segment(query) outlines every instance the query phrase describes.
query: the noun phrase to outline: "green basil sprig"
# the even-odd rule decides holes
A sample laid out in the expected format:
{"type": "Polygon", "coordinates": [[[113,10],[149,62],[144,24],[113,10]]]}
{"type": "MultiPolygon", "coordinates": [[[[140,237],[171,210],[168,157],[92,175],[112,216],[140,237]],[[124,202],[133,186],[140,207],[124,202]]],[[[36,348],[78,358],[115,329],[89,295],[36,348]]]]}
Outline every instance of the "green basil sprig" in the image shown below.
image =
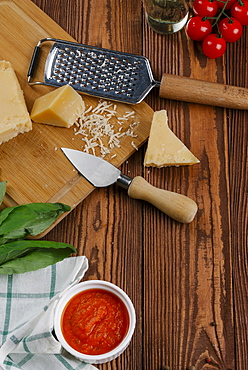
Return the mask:
{"type": "Polygon", "coordinates": [[[29,271],[33,271],[38,269],[43,268],[58,262],[69,256],[71,253],[76,252],[74,247],[66,243],[54,242],[50,241],[28,240],[20,240],[5,244],[0,247],[0,274],[8,274],[21,273],[29,271]]]}
{"type": "Polygon", "coordinates": [[[28,204],[12,207],[4,208],[0,213],[0,245],[18,239],[24,239],[30,236],[36,236],[44,231],[57,219],[59,215],[65,212],[70,210],[70,206],[59,203],[32,203],[28,204]]]}
{"type": "MultiPolygon", "coordinates": [[[[23,273],[28,271],[32,271],[49,266],[60,261],[74,253],[76,253],[76,249],[70,244],[43,240],[26,240],[30,236],[35,236],[46,230],[61,214],[70,210],[70,206],[60,203],[32,203],[28,204],[5,208],[0,211],[0,274],[6,274],[23,273]]],[[[6,182],[0,182],[0,204],[5,194],[6,188],[6,182]]]]}

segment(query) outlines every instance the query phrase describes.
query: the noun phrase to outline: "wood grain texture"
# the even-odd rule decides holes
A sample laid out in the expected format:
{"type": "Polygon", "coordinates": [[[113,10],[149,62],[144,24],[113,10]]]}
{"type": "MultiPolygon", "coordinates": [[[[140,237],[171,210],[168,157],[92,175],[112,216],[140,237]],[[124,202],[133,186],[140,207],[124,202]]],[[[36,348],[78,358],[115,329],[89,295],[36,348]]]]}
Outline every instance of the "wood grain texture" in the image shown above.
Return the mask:
{"type": "MultiPolygon", "coordinates": [[[[143,162],[146,145],[144,145],[121,166],[122,171],[131,176],[142,175],[154,185],[186,194],[197,201],[199,210],[195,221],[187,226],[176,223],[148,204],[128,198],[124,190],[113,187],[93,191],[85,200],[45,237],[50,240],[65,241],[74,244],[80,254],[86,255],[89,260],[89,269],[85,279],[105,279],[117,284],[129,294],[135,305],[137,317],[136,330],[131,344],[122,356],[110,363],[98,366],[102,370],[160,370],[166,365],[172,370],[185,370],[190,366],[195,366],[196,370],[246,370],[248,366],[247,319],[248,315],[247,264],[247,112],[216,108],[160,99],[156,89],[145,99],[154,110],[167,109],[170,127],[201,161],[198,166],[157,169],[144,169],[143,162]]],[[[184,30],[171,36],[163,36],[156,34],[146,26],[141,1],[121,0],[82,0],[61,1],[32,0],[80,42],[136,53],[149,57],[155,78],[159,80],[164,72],[195,78],[247,87],[247,41],[248,31],[246,26],[242,39],[228,47],[224,57],[217,60],[208,60],[202,55],[198,46],[187,38],[184,30]]]]}
{"type": "MultiPolygon", "coordinates": [[[[72,209],[86,197],[94,188],[78,174],[60,150],[61,146],[81,150],[84,144],[82,135],[75,135],[76,126],[74,125],[68,129],[33,123],[33,129],[25,135],[18,135],[15,140],[4,143],[0,146],[1,174],[2,179],[7,179],[7,195],[3,202],[3,206],[8,206],[26,203],[39,202],[60,202],[68,204],[72,209]]],[[[12,65],[18,77],[30,113],[36,98],[51,91],[51,86],[27,85],[27,74],[33,51],[39,40],[51,37],[74,41],[70,35],[29,0],[23,0],[21,4],[15,1],[0,1],[0,21],[2,25],[0,32],[0,59],[8,60],[12,65]]],[[[126,132],[131,124],[137,122],[137,126],[133,130],[134,136],[123,136],[120,140],[120,147],[116,147],[104,158],[117,166],[121,165],[132,153],[146,141],[149,133],[153,110],[144,102],[133,106],[116,102],[116,113],[121,117],[129,112],[134,116],[125,121],[122,126],[123,132],[126,132]]],[[[44,71],[47,55],[53,43],[46,43],[41,46],[39,60],[35,69],[35,74],[32,81],[44,81],[44,71]]],[[[99,99],[84,95],[84,101],[86,109],[97,106],[99,99]]],[[[52,225],[49,230],[65,216],[64,214],[52,225]]],[[[109,138],[102,138],[106,146],[109,138]]],[[[100,155],[99,147],[95,153],[100,155]]],[[[48,231],[47,229],[42,236],[48,231]]]]}

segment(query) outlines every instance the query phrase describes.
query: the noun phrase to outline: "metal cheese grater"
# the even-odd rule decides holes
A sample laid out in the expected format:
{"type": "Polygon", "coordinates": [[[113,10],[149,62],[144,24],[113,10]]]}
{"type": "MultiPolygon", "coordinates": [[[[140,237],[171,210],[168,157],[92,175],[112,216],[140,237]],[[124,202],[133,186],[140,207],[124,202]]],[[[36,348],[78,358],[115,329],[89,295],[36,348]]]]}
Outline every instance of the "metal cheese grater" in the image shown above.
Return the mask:
{"type": "Polygon", "coordinates": [[[146,57],[89,46],[67,41],[60,40],[53,38],[46,38],[40,40],[34,50],[28,73],[28,83],[31,85],[39,84],[59,87],[69,83],[78,92],[102,98],[132,104],[136,104],[142,101],[155,85],[159,87],[159,96],[164,98],[236,109],[248,109],[248,89],[234,86],[227,85],[168,74],[164,73],[160,82],[154,80],[149,62],[146,57]],[[41,50],[43,44],[46,55],[46,60],[44,64],[44,81],[30,81],[33,79],[41,50]]]}
{"type": "Polygon", "coordinates": [[[144,57],[126,53],[113,51],[109,50],[51,38],[46,38],[39,41],[34,50],[28,73],[28,82],[30,85],[39,84],[59,87],[66,84],[70,84],[73,88],[79,92],[98,97],[127,103],[136,104],[143,100],[152,88],[161,84],[154,80],[148,59],[144,57]],[[32,81],[38,61],[39,54],[43,43],[53,43],[48,53],[44,70],[44,81],[32,81]]]}

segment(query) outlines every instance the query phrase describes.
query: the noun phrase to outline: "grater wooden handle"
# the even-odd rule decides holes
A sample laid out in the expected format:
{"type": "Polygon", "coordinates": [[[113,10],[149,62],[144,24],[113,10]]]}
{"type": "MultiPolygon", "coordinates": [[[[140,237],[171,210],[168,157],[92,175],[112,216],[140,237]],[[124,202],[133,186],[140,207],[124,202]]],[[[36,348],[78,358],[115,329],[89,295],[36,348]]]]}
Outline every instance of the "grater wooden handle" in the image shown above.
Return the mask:
{"type": "Polygon", "coordinates": [[[169,191],[157,188],[148,183],[143,177],[137,176],[132,181],[128,189],[128,195],[132,198],[137,199],[141,199],[147,201],[152,204],[163,212],[170,217],[175,220],[182,223],[190,223],[194,218],[196,214],[198,208],[196,203],[191,199],[184,195],[169,191]]]}
{"type": "Polygon", "coordinates": [[[160,97],[175,100],[222,107],[237,109],[248,109],[248,89],[244,88],[227,85],[199,80],[164,73],[162,77],[160,88],[160,97]]]}

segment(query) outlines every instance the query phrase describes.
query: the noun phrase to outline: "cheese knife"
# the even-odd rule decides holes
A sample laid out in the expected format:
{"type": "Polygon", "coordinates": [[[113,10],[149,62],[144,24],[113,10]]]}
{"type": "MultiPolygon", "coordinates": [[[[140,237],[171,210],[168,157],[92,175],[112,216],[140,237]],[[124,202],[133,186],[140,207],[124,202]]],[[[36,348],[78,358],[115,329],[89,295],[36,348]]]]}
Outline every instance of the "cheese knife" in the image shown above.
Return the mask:
{"type": "Polygon", "coordinates": [[[157,188],[148,183],[145,179],[140,176],[132,178],[126,175],[122,174],[120,170],[116,167],[102,158],[80,151],[68,148],[61,148],[61,149],[65,155],[81,175],[95,187],[106,187],[115,183],[127,190],[128,194],[131,198],[144,200],[149,202],[170,217],[175,220],[182,223],[190,223],[194,218],[197,211],[197,204],[191,199],[181,194],[157,188]]]}

